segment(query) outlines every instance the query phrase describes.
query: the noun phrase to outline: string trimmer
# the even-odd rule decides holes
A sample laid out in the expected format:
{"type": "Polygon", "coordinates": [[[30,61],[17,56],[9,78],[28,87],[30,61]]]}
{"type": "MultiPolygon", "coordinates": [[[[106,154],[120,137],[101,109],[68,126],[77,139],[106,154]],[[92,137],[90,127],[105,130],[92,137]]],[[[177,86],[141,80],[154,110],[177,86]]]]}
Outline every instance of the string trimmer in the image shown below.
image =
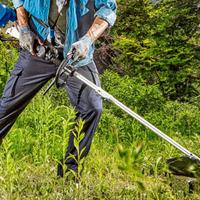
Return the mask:
{"type": "MultiPolygon", "coordinates": [[[[54,56],[48,56],[56,65],[60,65],[59,66],[55,77],[44,93],[45,95],[54,84],[59,85],[59,78],[64,74],[68,76],[73,76],[80,80],[88,86],[96,91],[96,93],[106,100],[113,103],[124,111],[149,129],[169,143],[182,152],[185,156],[178,158],[172,158],[167,161],[170,170],[175,174],[189,176],[200,176],[200,158],[182,146],[174,140],[157,128],[139,115],[133,111],[121,102],[115,98],[110,94],[101,88],[102,87],[97,86],[93,83],[77,72],[75,67],[74,66],[75,61],[72,60],[73,55],[69,55],[61,62],[54,56]]],[[[8,33],[18,39],[17,35],[16,37],[16,32],[12,32],[14,31],[10,29],[9,28],[8,33]]],[[[51,53],[52,51],[44,51],[46,55],[47,54],[51,53]]],[[[43,49],[45,47],[43,47],[39,49],[43,49]]]]}
{"type": "Polygon", "coordinates": [[[59,66],[57,71],[56,76],[45,92],[45,93],[50,89],[53,84],[59,85],[59,78],[64,74],[67,76],[73,76],[80,80],[88,86],[94,90],[99,95],[104,99],[108,101],[113,103],[124,111],[142,124],[151,130],[160,137],[172,145],[186,155],[182,157],[178,158],[172,158],[167,161],[169,165],[169,169],[174,173],[179,175],[194,176],[198,175],[197,168],[200,169],[200,158],[182,146],[174,140],[157,128],[139,115],[133,111],[121,102],[115,98],[110,94],[101,88],[102,87],[97,86],[92,82],[87,79],[79,73],[76,70],[71,59],[70,60],[71,55],[67,57],[69,58],[64,59],[59,66]]]}

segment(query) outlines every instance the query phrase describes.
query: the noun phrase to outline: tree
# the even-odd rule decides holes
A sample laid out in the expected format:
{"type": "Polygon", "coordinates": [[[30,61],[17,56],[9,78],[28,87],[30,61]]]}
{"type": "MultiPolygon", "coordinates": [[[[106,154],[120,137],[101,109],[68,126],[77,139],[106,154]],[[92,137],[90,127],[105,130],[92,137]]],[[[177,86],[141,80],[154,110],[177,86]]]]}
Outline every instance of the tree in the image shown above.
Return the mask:
{"type": "Polygon", "coordinates": [[[175,0],[165,0],[157,4],[153,4],[147,0],[135,0],[133,1],[120,1],[118,21],[118,25],[115,30],[116,38],[114,46],[121,52],[115,60],[120,67],[124,69],[124,72],[134,77],[139,76],[148,84],[159,84],[161,90],[164,96],[171,99],[178,99],[185,100],[185,97],[189,97],[199,95],[200,59],[200,47],[198,43],[199,39],[200,7],[197,0],[185,0],[181,1],[175,0]]]}

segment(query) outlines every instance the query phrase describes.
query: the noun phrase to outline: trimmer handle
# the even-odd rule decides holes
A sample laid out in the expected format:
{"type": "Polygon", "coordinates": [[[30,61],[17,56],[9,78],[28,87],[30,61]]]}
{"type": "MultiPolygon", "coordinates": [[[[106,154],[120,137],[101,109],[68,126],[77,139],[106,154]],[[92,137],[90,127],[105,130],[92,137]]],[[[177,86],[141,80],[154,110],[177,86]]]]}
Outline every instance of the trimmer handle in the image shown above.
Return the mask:
{"type": "Polygon", "coordinates": [[[67,56],[60,64],[56,72],[55,78],[52,81],[45,91],[43,95],[47,94],[50,89],[51,89],[54,84],[56,84],[57,89],[59,86],[59,78],[63,75],[61,74],[66,74],[68,76],[72,76],[74,72],[77,69],[72,65],[76,62],[72,59],[73,54],[71,53],[69,54],[67,54],[67,56]]]}

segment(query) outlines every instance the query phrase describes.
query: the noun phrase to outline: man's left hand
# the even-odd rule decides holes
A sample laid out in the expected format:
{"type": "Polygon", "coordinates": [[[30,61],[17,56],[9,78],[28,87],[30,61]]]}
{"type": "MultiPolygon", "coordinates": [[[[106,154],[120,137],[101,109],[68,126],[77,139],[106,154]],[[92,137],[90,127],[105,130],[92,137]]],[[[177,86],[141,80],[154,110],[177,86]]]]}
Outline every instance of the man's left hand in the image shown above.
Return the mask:
{"type": "Polygon", "coordinates": [[[70,49],[69,54],[72,54],[72,57],[74,61],[81,60],[79,59],[84,59],[87,55],[90,48],[93,43],[91,39],[90,40],[89,36],[86,35],[83,37],[78,41],[72,44],[71,51],[70,49]]]}

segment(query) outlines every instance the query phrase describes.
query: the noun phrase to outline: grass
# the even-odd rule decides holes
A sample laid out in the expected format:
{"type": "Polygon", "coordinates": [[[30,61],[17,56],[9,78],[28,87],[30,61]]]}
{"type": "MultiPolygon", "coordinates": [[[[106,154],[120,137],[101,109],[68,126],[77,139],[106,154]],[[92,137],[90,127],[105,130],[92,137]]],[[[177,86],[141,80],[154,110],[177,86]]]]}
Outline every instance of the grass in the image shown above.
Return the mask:
{"type": "MultiPolygon", "coordinates": [[[[198,190],[190,194],[188,190],[187,180],[179,180],[169,175],[165,160],[171,156],[180,155],[180,153],[167,143],[159,138],[136,122],[126,116],[123,118],[118,117],[109,109],[107,103],[89,155],[85,161],[85,167],[83,175],[79,184],[74,183],[72,180],[61,179],[56,177],[57,167],[58,162],[64,155],[69,133],[74,122],[75,113],[74,110],[66,105],[55,105],[55,100],[60,98],[63,94],[57,96],[53,93],[56,96],[46,96],[45,98],[39,93],[18,120],[4,141],[0,148],[0,196],[2,200],[25,199],[78,199],[82,200],[103,199],[179,199],[198,199],[199,195],[198,190]],[[127,124],[124,124],[124,120],[133,126],[125,136],[127,129],[127,124]],[[176,185],[186,185],[178,189],[172,185],[176,185]],[[112,125],[109,124],[112,120],[112,125]]],[[[193,134],[190,138],[187,134],[180,137],[180,133],[176,132],[172,137],[193,151],[200,155],[199,144],[200,138],[198,134],[193,134]]],[[[172,130],[173,126],[167,129],[172,130]]]]}

